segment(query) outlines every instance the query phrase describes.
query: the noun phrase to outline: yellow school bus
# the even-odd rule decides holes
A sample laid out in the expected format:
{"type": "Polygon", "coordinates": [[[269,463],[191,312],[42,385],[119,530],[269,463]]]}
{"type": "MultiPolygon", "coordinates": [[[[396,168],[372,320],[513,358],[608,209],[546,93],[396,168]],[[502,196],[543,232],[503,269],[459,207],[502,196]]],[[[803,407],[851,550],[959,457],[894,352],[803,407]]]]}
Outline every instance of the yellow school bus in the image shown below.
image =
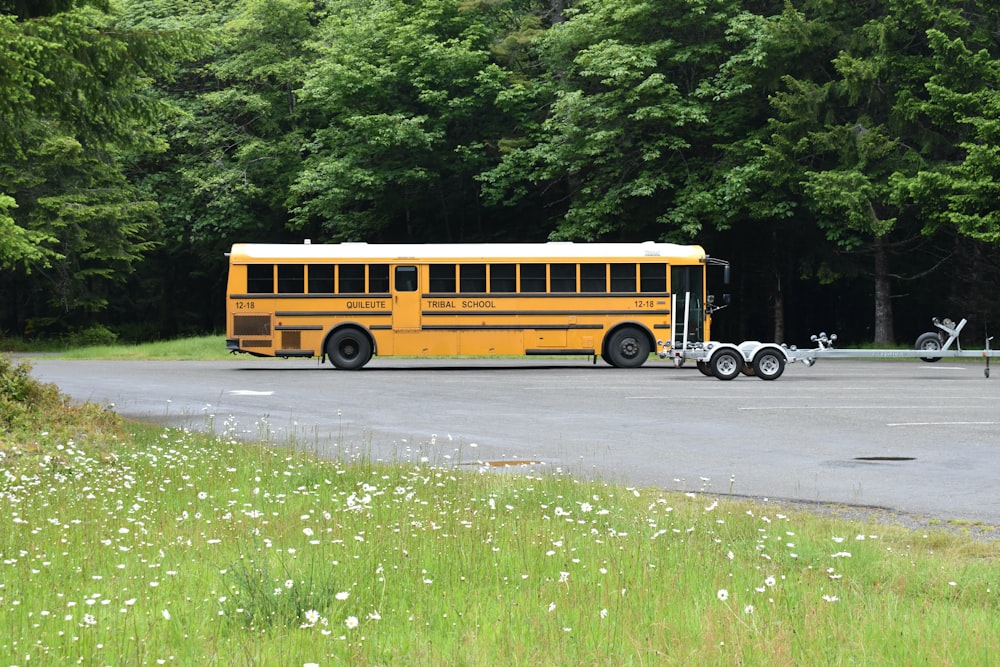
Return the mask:
{"type": "Polygon", "coordinates": [[[227,307],[227,348],[234,352],[270,357],[320,357],[339,369],[360,369],[374,356],[526,355],[597,355],[615,367],[640,367],[652,352],[662,353],[678,342],[681,327],[672,323],[671,307],[685,310],[684,329],[690,342],[709,341],[711,308],[706,308],[705,271],[710,261],[701,246],[651,243],[423,244],[234,244],[229,255],[227,307]]]}

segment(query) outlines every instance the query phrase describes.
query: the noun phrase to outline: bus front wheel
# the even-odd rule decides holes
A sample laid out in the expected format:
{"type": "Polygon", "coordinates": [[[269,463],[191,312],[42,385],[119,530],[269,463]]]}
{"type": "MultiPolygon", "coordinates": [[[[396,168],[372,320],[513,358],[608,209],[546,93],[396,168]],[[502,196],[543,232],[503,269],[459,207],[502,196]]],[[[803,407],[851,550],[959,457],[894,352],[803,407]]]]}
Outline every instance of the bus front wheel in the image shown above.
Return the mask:
{"type": "Polygon", "coordinates": [[[633,368],[641,366],[647,359],[650,353],[650,341],[644,332],[634,327],[625,327],[613,333],[606,346],[606,358],[612,366],[623,368],[633,368]]]}
{"type": "Polygon", "coordinates": [[[372,355],[372,345],[366,334],[357,329],[347,328],[336,331],[328,341],[326,352],[333,366],[342,370],[354,370],[363,367],[370,359],[372,355]]]}

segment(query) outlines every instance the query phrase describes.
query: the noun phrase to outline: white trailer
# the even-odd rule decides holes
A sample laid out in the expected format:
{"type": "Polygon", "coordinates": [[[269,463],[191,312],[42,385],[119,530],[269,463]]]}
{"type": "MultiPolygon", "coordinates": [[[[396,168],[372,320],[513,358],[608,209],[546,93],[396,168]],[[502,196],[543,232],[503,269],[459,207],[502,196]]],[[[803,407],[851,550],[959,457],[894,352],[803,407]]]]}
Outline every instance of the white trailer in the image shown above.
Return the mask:
{"type": "Polygon", "coordinates": [[[963,358],[982,357],[986,359],[985,377],[989,378],[989,359],[998,353],[989,346],[993,337],[987,337],[985,350],[965,351],[960,348],[959,335],[968,321],[963,318],[957,325],[950,319],[932,321],[938,331],[924,333],[918,337],[915,348],[911,350],[887,349],[835,349],[833,345],[838,336],[823,333],[810,337],[817,347],[803,350],[783,344],[750,340],[739,343],[716,342],[689,342],[689,314],[686,308],[681,319],[677,313],[677,295],[673,295],[671,332],[680,332],[680,337],[675,333],[672,341],[658,341],[661,358],[671,357],[676,367],[691,359],[705,376],[713,376],[721,380],[731,380],[741,374],[758,377],[763,380],[774,380],[780,377],[788,363],[802,363],[808,367],[821,358],[918,358],[931,363],[942,358],[963,358]]]}

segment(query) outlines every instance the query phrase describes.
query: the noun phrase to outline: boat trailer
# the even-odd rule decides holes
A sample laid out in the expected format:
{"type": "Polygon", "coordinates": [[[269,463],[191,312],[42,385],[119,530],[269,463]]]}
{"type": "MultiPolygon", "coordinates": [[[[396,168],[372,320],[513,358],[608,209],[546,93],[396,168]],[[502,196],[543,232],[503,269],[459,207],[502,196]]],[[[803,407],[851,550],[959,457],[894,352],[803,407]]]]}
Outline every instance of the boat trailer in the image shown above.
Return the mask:
{"type": "MultiPolygon", "coordinates": [[[[921,334],[917,339],[914,349],[835,349],[836,334],[828,335],[824,332],[810,337],[816,347],[805,349],[771,342],[745,341],[738,344],[712,341],[706,342],[689,342],[689,315],[686,307],[679,342],[657,341],[661,358],[671,358],[678,368],[690,359],[703,374],[722,380],[731,380],[741,374],[767,380],[774,380],[780,377],[788,363],[801,363],[810,368],[819,359],[872,358],[876,359],[899,358],[918,358],[928,362],[935,362],[943,358],[986,358],[984,377],[989,378],[989,360],[998,353],[989,346],[993,338],[987,335],[984,350],[962,350],[958,337],[968,322],[965,318],[956,323],[949,319],[932,318],[932,322],[937,330],[921,334]]],[[[673,305],[676,306],[677,295],[673,295],[673,305]]],[[[690,303],[689,295],[684,303],[690,303]]],[[[671,331],[679,331],[673,325],[671,331]]]]}

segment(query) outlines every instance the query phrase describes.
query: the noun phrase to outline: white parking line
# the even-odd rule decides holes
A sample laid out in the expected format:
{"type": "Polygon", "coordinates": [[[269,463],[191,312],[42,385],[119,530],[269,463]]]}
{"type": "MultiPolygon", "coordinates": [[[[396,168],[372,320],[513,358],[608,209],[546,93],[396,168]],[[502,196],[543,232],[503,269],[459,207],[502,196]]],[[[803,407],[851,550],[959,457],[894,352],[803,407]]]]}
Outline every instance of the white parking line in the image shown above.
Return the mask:
{"type": "Polygon", "coordinates": [[[1000,422],[992,421],[944,421],[942,422],[914,422],[892,423],[885,424],[888,426],[921,426],[964,425],[993,425],[1000,424],[1000,422]]]}
{"type": "Polygon", "coordinates": [[[929,406],[891,406],[887,405],[839,406],[818,405],[814,406],[750,406],[737,408],[740,410],[748,411],[757,410],[884,410],[888,409],[897,410],[927,410],[929,406]]]}
{"type": "Polygon", "coordinates": [[[266,391],[244,390],[231,390],[229,395],[240,396],[270,396],[275,393],[272,391],[266,391]]]}

